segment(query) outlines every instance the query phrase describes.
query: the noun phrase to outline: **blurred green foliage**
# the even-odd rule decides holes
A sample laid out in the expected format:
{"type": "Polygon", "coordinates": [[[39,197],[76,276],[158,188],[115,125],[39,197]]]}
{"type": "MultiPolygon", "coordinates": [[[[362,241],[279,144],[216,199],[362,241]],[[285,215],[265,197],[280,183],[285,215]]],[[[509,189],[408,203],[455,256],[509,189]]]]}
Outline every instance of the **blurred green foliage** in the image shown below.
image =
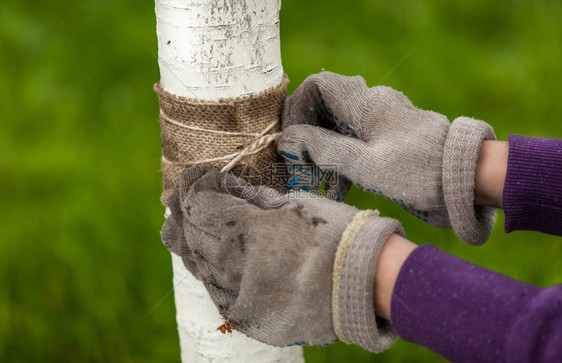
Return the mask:
{"type": "MultiPolygon", "coordinates": [[[[43,2],[24,0],[4,3],[0,15],[0,116],[0,202],[0,362],[56,361],[151,362],[180,361],[173,297],[167,298],[153,313],[147,313],[172,287],[170,255],[158,239],[164,211],[159,202],[160,182],[159,164],[160,144],[157,101],[151,86],[158,78],[153,2],[95,0],[89,2],[58,0],[43,2]]],[[[370,85],[384,84],[402,90],[416,106],[444,113],[451,119],[463,114],[491,122],[499,139],[506,140],[509,133],[561,138],[562,84],[562,3],[555,1],[484,1],[462,2],[414,0],[379,1],[284,0],[281,16],[282,50],[285,71],[291,76],[290,92],[309,74],[324,69],[348,75],[362,74],[370,85]]],[[[429,242],[455,255],[529,283],[544,286],[562,282],[562,273],[557,266],[562,252],[561,239],[532,232],[503,233],[503,213],[499,212],[492,239],[479,249],[462,244],[451,231],[429,228],[386,200],[353,189],[348,202],[362,208],[372,207],[401,220],[411,240],[421,243],[429,242]]],[[[307,362],[442,361],[441,357],[421,347],[401,341],[379,356],[341,343],[325,348],[304,348],[307,362]]]]}

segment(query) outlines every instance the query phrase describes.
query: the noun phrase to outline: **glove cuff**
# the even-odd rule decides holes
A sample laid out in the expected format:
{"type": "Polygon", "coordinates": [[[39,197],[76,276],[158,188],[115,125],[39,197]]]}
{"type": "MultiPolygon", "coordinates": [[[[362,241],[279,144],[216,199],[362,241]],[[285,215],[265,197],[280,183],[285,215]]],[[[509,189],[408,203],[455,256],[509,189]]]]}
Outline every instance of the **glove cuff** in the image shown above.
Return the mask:
{"type": "Polygon", "coordinates": [[[405,234],[398,220],[378,217],[378,211],[359,211],[349,224],[343,234],[336,255],[334,265],[332,295],[332,314],[334,330],[339,339],[343,342],[357,344],[372,352],[381,352],[393,344],[397,337],[389,321],[376,317],[374,306],[375,273],[378,259],[383,245],[392,233],[405,234]]]}
{"type": "Polygon", "coordinates": [[[495,208],[474,205],[475,172],[482,140],[496,140],[492,127],[485,122],[465,117],[459,117],[452,123],[445,142],[443,161],[443,183],[444,197],[451,225],[458,237],[465,242],[471,245],[480,245],[487,241],[491,233],[495,217],[495,208]]]}

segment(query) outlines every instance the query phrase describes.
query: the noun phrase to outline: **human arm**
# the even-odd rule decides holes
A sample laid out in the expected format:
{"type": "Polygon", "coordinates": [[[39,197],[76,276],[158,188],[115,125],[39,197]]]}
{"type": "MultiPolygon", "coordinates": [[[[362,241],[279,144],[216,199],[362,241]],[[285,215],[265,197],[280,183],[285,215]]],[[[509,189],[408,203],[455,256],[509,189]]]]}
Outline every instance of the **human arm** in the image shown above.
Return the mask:
{"type": "Polygon", "coordinates": [[[452,227],[459,238],[476,246],[486,241],[493,225],[495,208],[503,208],[506,216],[505,230],[535,230],[562,236],[562,140],[511,135],[509,143],[496,141],[490,126],[483,122],[460,116],[450,124],[444,116],[437,113],[418,109],[402,94],[387,87],[367,88],[362,77],[344,77],[326,71],[309,77],[285,103],[283,118],[284,133],[279,143],[279,151],[290,164],[313,162],[322,168],[332,168],[340,174],[335,185],[326,182],[326,189],[334,191],[340,200],[351,182],[367,191],[383,196],[396,202],[416,217],[436,227],[452,227]]]}
{"type": "Polygon", "coordinates": [[[348,206],[320,198],[289,200],[264,187],[251,194],[253,201],[242,198],[247,192],[256,190],[237,179],[218,179],[218,174],[202,168],[186,170],[168,202],[172,213],[162,230],[163,240],[169,249],[182,257],[188,269],[204,283],[221,314],[239,330],[254,338],[274,345],[299,344],[315,345],[331,343],[339,337],[332,325],[333,321],[343,321],[344,330],[354,335],[349,341],[373,351],[384,350],[396,337],[388,324],[389,317],[395,330],[405,339],[425,346],[455,361],[472,361],[479,353],[483,361],[500,356],[519,358],[534,354],[545,361],[560,354],[561,345],[557,344],[562,326],[560,306],[562,291],[556,287],[546,290],[521,283],[456,258],[427,245],[418,247],[404,237],[396,221],[370,214],[358,228],[342,268],[342,294],[336,294],[345,319],[333,318],[333,286],[334,268],[344,236],[360,211],[348,206]],[[466,336],[466,344],[451,338],[466,336]],[[245,186],[231,189],[228,185],[245,186]],[[544,330],[549,332],[543,340],[544,330]]]}
{"type": "Polygon", "coordinates": [[[526,284],[452,256],[429,245],[417,246],[402,236],[393,234],[385,243],[381,252],[375,276],[375,310],[379,316],[391,320],[393,327],[401,338],[428,348],[454,362],[562,362],[562,284],[545,289],[526,284]]]}
{"type": "Polygon", "coordinates": [[[517,230],[533,230],[556,235],[562,235],[562,140],[558,139],[510,135],[509,142],[491,141],[484,141],[481,147],[476,171],[475,184],[475,204],[504,209],[505,217],[505,231],[509,232],[517,230]]]}
{"type": "MultiPolygon", "coordinates": [[[[491,361],[526,362],[562,362],[562,286],[558,285],[545,289],[529,285],[454,257],[427,244],[417,248],[401,236],[393,235],[383,247],[377,268],[376,311],[392,321],[393,327],[403,339],[426,347],[455,362],[491,361]]],[[[507,142],[485,141],[482,146],[476,174],[475,201],[492,206],[502,206],[502,196],[508,200],[506,215],[506,232],[511,226],[524,224],[524,228],[547,231],[544,225],[552,227],[560,226],[560,210],[545,202],[556,197],[557,186],[555,170],[561,166],[558,152],[560,140],[520,137],[513,134],[510,138],[509,151],[507,142]]]]}
{"type": "Polygon", "coordinates": [[[391,320],[394,330],[405,340],[425,346],[454,362],[492,361],[497,362],[562,362],[562,284],[545,289],[526,284],[452,256],[429,245],[422,245],[414,250],[402,264],[393,289],[391,305],[391,320]]]}

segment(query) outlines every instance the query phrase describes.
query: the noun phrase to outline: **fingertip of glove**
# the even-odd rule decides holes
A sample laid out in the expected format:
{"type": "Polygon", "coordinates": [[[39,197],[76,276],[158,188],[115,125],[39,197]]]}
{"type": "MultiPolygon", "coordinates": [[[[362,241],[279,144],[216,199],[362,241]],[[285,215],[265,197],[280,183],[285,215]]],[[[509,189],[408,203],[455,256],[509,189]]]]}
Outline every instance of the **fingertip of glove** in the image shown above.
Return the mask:
{"type": "Polygon", "coordinates": [[[160,233],[162,241],[166,248],[175,254],[180,255],[181,251],[181,239],[183,238],[183,234],[181,230],[178,226],[174,218],[170,216],[166,220],[163,225],[160,233]]]}

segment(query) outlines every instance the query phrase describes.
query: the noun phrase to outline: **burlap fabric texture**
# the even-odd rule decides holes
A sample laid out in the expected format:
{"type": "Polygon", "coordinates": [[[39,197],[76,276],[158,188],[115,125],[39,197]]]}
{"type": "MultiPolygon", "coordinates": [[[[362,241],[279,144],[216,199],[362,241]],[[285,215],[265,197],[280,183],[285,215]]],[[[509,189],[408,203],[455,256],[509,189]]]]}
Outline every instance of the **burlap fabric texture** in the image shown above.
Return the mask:
{"type": "MultiPolygon", "coordinates": [[[[162,143],[162,155],[163,191],[160,200],[165,206],[168,197],[185,167],[195,164],[201,161],[239,152],[255,140],[257,135],[274,122],[280,120],[283,104],[286,97],[286,87],[289,81],[285,74],[280,84],[259,94],[235,98],[224,99],[214,102],[176,96],[164,90],[158,82],[153,87],[158,96],[160,107],[160,119],[162,143]],[[180,125],[191,127],[186,128],[180,125]]],[[[284,163],[277,152],[276,143],[272,143],[265,149],[256,154],[245,156],[232,171],[235,175],[243,177],[253,184],[267,184],[273,169],[269,168],[271,163],[284,163]]],[[[223,160],[208,163],[220,168],[225,166],[230,160],[223,160]]],[[[280,122],[267,133],[281,132],[280,122]]]]}

